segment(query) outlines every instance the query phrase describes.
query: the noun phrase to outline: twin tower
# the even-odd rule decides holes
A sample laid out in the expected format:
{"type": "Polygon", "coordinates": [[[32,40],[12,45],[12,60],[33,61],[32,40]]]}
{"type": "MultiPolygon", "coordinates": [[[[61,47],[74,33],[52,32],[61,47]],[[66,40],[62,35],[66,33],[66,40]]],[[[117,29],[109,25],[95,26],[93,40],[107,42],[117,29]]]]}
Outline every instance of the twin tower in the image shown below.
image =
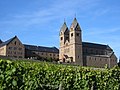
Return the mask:
{"type": "Polygon", "coordinates": [[[60,61],[65,62],[70,62],[83,66],[83,62],[82,47],[82,34],[81,29],[79,23],[78,23],[76,18],[75,17],[70,27],[70,30],[67,26],[65,21],[60,30],[60,35],[59,33],[60,38],[60,42],[59,57],[60,61]]]}

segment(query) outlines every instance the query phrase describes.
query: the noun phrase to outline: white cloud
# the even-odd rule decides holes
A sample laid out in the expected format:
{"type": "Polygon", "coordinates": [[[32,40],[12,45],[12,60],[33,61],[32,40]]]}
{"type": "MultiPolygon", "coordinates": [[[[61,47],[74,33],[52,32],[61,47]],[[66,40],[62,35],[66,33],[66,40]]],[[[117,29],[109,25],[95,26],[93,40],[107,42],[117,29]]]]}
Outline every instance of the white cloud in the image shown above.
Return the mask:
{"type": "MultiPolygon", "coordinates": [[[[92,0],[91,1],[85,0],[87,1],[83,0],[75,0],[77,1],[71,0],[56,0],[58,1],[53,1],[51,2],[51,6],[46,8],[41,9],[37,11],[32,12],[30,11],[20,13],[16,15],[10,15],[13,17],[9,17],[12,19],[0,22],[2,24],[16,25],[23,26],[28,26],[34,24],[38,24],[38,23],[40,24],[49,23],[53,20],[54,20],[67,17],[74,17],[75,12],[76,14],[81,12],[87,9],[89,9],[95,5],[96,5],[97,1],[99,1],[99,0],[96,1],[92,0]]],[[[85,16],[81,14],[77,17],[81,16],[85,16]]]]}

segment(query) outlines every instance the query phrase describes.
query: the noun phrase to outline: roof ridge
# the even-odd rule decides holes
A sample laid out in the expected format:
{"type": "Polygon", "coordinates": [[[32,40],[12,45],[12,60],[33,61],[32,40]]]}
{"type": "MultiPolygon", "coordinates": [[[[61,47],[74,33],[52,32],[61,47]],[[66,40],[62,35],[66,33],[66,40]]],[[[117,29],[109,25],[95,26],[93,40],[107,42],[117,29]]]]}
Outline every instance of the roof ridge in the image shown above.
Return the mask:
{"type": "Polygon", "coordinates": [[[67,31],[68,29],[68,27],[65,21],[64,22],[60,30],[60,32],[63,31],[63,33],[67,31]]]}
{"type": "Polygon", "coordinates": [[[11,38],[4,42],[0,44],[0,48],[1,47],[5,45],[8,45],[10,42],[16,38],[17,38],[17,36],[13,36],[15,37],[11,38]]]}

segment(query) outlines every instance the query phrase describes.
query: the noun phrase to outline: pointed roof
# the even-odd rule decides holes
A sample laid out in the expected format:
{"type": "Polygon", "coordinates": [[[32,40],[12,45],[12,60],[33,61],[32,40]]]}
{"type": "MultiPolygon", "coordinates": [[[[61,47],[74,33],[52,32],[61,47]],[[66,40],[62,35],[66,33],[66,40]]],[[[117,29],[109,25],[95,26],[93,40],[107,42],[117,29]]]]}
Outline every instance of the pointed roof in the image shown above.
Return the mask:
{"type": "Polygon", "coordinates": [[[65,21],[64,22],[64,23],[61,28],[60,31],[61,32],[66,33],[64,32],[68,31],[68,28],[65,21]]]}
{"type": "MultiPolygon", "coordinates": [[[[79,25],[79,23],[77,21],[76,17],[75,17],[71,25],[72,26],[70,27],[75,29],[77,25],[79,25]]],[[[79,26],[79,27],[80,27],[81,26],[79,26]]]]}
{"type": "Polygon", "coordinates": [[[16,36],[0,44],[0,47],[7,45],[16,38],[18,37],[16,36]]]}

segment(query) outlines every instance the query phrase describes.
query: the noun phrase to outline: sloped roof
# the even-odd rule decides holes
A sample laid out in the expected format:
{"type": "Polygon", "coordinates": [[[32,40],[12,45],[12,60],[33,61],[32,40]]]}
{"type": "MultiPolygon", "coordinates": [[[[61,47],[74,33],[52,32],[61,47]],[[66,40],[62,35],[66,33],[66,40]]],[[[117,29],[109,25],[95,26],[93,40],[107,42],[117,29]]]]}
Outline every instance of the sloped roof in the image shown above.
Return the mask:
{"type": "Polygon", "coordinates": [[[80,27],[79,23],[78,23],[76,18],[75,17],[70,27],[75,29],[78,25],[80,27]]]}
{"type": "Polygon", "coordinates": [[[2,41],[0,38],[0,43],[1,45],[2,41]]]}
{"type": "Polygon", "coordinates": [[[88,55],[86,56],[98,57],[106,57],[107,58],[111,56],[108,55],[88,55]]]}
{"type": "Polygon", "coordinates": [[[41,46],[29,45],[24,44],[26,50],[27,49],[32,51],[45,52],[50,52],[55,53],[59,53],[59,49],[58,49],[55,47],[47,47],[41,46]]]}
{"type": "Polygon", "coordinates": [[[82,42],[83,47],[96,48],[101,49],[105,49],[113,51],[108,45],[99,44],[95,43],[86,42],[82,42]]]}
{"type": "Polygon", "coordinates": [[[69,31],[67,26],[65,21],[60,30],[60,32],[61,32],[65,33],[69,31]]]}
{"type": "Polygon", "coordinates": [[[16,36],[6,41],[1,43],[0,46],[1,47],[7,45],[13,40],[18,37],[16,36]]]}

